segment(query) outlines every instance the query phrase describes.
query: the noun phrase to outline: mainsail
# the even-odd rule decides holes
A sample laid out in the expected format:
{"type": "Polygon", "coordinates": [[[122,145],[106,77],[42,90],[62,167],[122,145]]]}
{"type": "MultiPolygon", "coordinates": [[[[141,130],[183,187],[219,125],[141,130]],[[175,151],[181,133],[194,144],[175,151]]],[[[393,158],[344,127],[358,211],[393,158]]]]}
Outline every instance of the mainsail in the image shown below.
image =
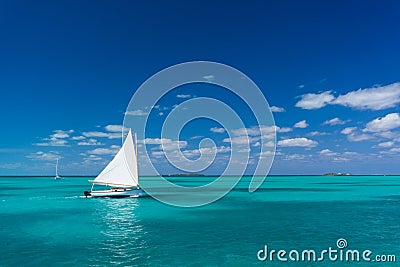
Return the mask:
{"type": "Polygon", "coordinates": [[[134,144],[131,129],[129,132],[121,148],[114,158],[105,168],[94,180],[89,182],[113,186],[134,187],[139,186],[138,176],[137,153],[137,146],[136,139],[134,144]]]}

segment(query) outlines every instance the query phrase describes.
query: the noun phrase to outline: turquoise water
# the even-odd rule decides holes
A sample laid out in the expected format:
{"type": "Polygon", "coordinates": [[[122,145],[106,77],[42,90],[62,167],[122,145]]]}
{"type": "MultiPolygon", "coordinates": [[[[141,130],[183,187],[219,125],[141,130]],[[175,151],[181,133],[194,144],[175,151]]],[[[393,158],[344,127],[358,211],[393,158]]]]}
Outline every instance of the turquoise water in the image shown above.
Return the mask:
{"type": "MultiPolygon", "coordinates": [[[[348,243],[348,248],[362,250],[369,249],[375,254],[393,254],[397,256],[397,263],[376,263],[377,266],[396,266],[400,260],[400,176],[337,176],[333,177],[317,176],[274,176],[268,178],[259,191],[249,194],[247,190],[249,179],[245,177],[234,190],[221,200],[201,208],[179,208],[166,205],[148,197],[136,199],[81,199],[82,192],[91,188],[86,178],[67,178],[57,182],[52,177],[34,178],[0,178],[0,266],[206,266],[317,266],[341,266],[349,263],[324,261],[323,263],[307,262],[287,263],[275,261],[259,261],[256,253],[266,245],[272,249],[299,250],[310,249],[321,250],[330,247],[336,248],[336,240],[344,237],[348,243]]],[[[181,184],[194,186],[214,178],[173,178],[181,184]]],[[[358,262],[356,266],[372,266],[369,262],[358,262]]]]}

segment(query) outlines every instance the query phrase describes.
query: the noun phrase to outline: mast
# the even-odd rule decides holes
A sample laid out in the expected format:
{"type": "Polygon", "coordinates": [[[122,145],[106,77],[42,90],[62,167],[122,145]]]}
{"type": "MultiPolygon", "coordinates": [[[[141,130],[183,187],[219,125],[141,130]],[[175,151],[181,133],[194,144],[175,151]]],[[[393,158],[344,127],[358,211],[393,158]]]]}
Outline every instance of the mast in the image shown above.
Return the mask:
{"type": "Polygon", "coordinates": [[[56,166],[56,177],[59,177],[58,172],[58,163],[59,159],[57,157],[56,166]]]}
{"type": "Polygon", "coordinates": [[[139,172],[138,157],[138,153],[137,138],[137,134],[135,131],[135,148],[136,160],[136,164],[137,176],[138,184],[140,187],[139,180],[139,172]]]}
{"type": "Polygon", "coordinates": [[[137,148],[135,148],[134,141],[131,130],[129,132],[122,146],[118,152],[114,157],[98,176],[93,180],[89,180],[89,182],[99,184],[103,184],[109,186],[114,186],[114,185],[126,187],[131,187],[138,186],[138,181],[137,162],[133,162],[138,159],[136,154],[137,148]]]}

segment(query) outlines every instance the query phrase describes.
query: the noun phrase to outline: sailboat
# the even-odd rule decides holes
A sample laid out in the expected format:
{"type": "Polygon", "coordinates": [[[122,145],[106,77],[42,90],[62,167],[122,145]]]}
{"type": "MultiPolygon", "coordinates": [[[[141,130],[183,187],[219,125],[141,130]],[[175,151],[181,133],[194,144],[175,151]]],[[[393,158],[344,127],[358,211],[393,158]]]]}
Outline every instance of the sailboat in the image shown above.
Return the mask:
{"type": "Polygon", "coordinates": [[[58,171],[58,163],[59,159],[57,159],[56,164],[55,181],[56,180],[61,180],[62,178],[63,177],[59,176],[58,171]]]}
{"type": "Polygon", "coordinates": [[[114,158],[94,180],[89,180],[92,185],[91,192],[85,191],[84,194],[87,197],[114,197],[118,198],[127,197],[138,197],[142,196],[143,192],[139,185],[138,164],[138,153],[137,138],[135,133],[135,143],[133,140],[131,128],[121,148],[114,158]],[[95,184],[111,187],[107,190],[93,190],[95,184]]]}

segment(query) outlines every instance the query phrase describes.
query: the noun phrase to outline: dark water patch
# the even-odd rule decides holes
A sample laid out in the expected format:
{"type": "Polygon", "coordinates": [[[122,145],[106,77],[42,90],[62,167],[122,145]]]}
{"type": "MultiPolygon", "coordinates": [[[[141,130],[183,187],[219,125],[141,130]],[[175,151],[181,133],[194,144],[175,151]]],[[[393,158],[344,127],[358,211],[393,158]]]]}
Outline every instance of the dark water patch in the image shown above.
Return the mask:
{"type": "Polygon", "coordinates": [[[383,199],[398,200],[400,200],[400,194],[398,195],[394,195],[380,196],[376,198],[383,199]]]}
{"type": "Polygon", "coordinates": [[[2,193],[0,193],[0,197],[6,197],[15,196],[19,196],[16,194],[2,193]]]}
{"type": "Polygon", "coordinates": [[[353,186],[368,187],[400,187],[400,185],[398,184],[362,184],[358,185],[350,185],[348,186],[353,186]]]}
{"type": "MultiPolygon", "coordinates": [[[[287,187],[289,188],[260,188],[255,191],[256,192],[332,192],[347,191],[343,189],[321,188],[291,188],[287,187]]],[[[233,191],[240,192],[249,192],[248,188],[235,188],[231,190],[233,191]]]]}
{"type": "Polygon", "coordinates": [[[368,184],[372,182],[316,182],[311,184],[317,184],[321,185],[325,184],[334,185],[357,185],[368,184]]]}

